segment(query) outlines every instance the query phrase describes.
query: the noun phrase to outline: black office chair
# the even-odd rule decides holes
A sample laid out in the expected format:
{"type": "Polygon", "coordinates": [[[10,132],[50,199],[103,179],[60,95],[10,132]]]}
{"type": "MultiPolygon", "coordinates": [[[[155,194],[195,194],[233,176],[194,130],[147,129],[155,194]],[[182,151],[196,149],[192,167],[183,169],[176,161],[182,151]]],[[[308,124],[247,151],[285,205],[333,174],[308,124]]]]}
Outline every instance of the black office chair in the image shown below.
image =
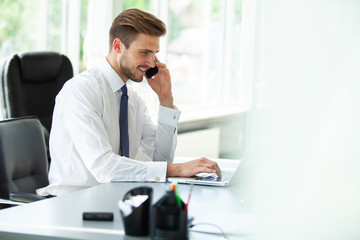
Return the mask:
{"type": "MultiPolygon", "coordinates": [[[[55,98],[58,93],[66,81],[73,77],[73,69],[70,60],[64,55],[54,52],[24,52],[15,54],[5,59],[0,68],[1,86],[0,97],[2,104],[2,110],[3,118],[13,118],[32,115],[37,116],[44,127],[44,131],[47,149],[48,149],[48,139],[52,121],[52,116],[55,103],[55,98]]],[[[48,152],[48,159],[50,162],[50,156],[48,152]]]]}
{"type": "Polygon", "coordinates": [[[35,194],[36,189],[49,185],[48,176],[48,163],[43,129],[39,119],[33,116],[26,117],[8,119],[0,121],[0,198],[23,202],[31,202],[43,199],[45,198],[35,194]]]}

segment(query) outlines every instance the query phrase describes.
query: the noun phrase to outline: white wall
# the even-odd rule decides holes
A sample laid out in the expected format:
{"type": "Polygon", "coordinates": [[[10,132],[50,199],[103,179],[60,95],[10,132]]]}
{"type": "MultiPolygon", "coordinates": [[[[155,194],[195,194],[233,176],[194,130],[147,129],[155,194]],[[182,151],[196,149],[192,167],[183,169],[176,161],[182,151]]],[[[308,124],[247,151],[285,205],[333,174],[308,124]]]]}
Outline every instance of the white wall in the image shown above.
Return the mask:
{"type": "Polygon", "coordinates": [[[249,139],[244,162],[253,166],[252,171],[256,176],[253,181],[253,200],[259,214],[264,217],[259,220],[258,239],[359,239],[360,233],[358,226],[360,218],[360,59],[360,0],[266,0],[244,1],[244,7],[252,1],[256,6],[255,52],[254,59],[252,109],[249,114],[249,139]]]}
{"type": "Polygon", "coordinates": [[[196,158],[202,157],[213,158],[219,158],[219,150],[220,128],[211,128],[209,129],[201,130],[180,134],[178,136],[177,141],[177,145],[175,153],[175,156],[188,156],[196,158]]]}

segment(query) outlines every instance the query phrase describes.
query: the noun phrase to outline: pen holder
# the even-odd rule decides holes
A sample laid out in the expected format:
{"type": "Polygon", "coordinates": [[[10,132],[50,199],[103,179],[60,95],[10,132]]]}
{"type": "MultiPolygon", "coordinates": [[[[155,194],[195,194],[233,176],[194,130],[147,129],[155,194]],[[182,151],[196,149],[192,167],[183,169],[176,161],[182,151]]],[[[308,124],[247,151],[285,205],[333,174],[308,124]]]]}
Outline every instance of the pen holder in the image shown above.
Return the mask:
{"type": "Polygon", "coordinates": [[[188,227],[187,210],[185,210],[185,204],[181,200],[176,198],[175,191],[169,191],[152,207],[151,228],[151,238],[154,240],[162,240],[173,239],[184,240],[188,239],[188,227]]]}
{"type": "MultiPolygon", "coordinates": [[[[137,236],[146,236],[150,234],[150,214],[152,199],[152,194],[153,190],[149,187],[139,187],[131,190],[126,193],[123,198],[123,202],[135,200],[137,197],[141,197],[142,199],[146,199],[138,206],[131,205],[131,213],[127,216],[120,208],[120,211],[123,221],[125,233],[126,235],[137,236]]],[[[138,200],[133,203],[139,202],[138,200]]]]}

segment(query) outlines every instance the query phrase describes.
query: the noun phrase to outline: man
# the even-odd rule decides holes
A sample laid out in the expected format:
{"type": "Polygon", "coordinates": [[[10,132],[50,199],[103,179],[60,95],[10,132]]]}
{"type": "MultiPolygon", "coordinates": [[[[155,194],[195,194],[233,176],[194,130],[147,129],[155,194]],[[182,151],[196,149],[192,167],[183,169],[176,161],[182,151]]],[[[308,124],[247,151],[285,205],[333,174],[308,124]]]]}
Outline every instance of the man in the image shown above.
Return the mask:
{"type": "Polygon", "coordinates": [[[165,177],[176,176],[189,177],[201,172],[216,173],[220,175],[220,169],[216,163],[207,159],[203,158],[180,164],[172,164],[176,142],[177,124],[181,112],[174,107],[171,89],[171,77],[166,65],[160,62],[155,55],[159,50],[160,37],[166,33],[165,24],[154,16],[146,12],[136,9],[130,9],[123,12],[116,17],[110,29],[109,38],[109,53],[102,63],[95,67],[76,76],[68,81],[58,95],[56,100],[50,137],[50,152],[52,160],[49,173],[49,186],[36,190],[39,195],[58,195],[114,180],[133,181],[165,181],[165,177]],[[130,80],[136,82],[141,82],[145,75],[145,71],[156,66],[159,70],[158,74],[149,79],[145,77],[153,91],[157,94],[160,103],[158,121],[157,126],[152,122],[146,108],[144,100],[126,83],[130,80]],[[145,162],[133,159],[139,149],[152,161],[145,162]]]}

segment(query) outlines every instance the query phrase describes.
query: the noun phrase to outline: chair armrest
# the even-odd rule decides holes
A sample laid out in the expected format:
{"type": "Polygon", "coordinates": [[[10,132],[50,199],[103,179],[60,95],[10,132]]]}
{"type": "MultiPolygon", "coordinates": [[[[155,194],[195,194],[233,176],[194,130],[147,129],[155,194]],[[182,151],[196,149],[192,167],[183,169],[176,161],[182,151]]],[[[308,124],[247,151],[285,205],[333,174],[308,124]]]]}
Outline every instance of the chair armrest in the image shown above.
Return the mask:
{"type": "Polygon", "coordinates": [[[12,192],[9,194],[10,200],[11,200],[15,202],[19,202],[28,203],[41,200],[46,199],[46,197],[40,196],[36,194],[28,193],[16,192],[12,192]]]}

